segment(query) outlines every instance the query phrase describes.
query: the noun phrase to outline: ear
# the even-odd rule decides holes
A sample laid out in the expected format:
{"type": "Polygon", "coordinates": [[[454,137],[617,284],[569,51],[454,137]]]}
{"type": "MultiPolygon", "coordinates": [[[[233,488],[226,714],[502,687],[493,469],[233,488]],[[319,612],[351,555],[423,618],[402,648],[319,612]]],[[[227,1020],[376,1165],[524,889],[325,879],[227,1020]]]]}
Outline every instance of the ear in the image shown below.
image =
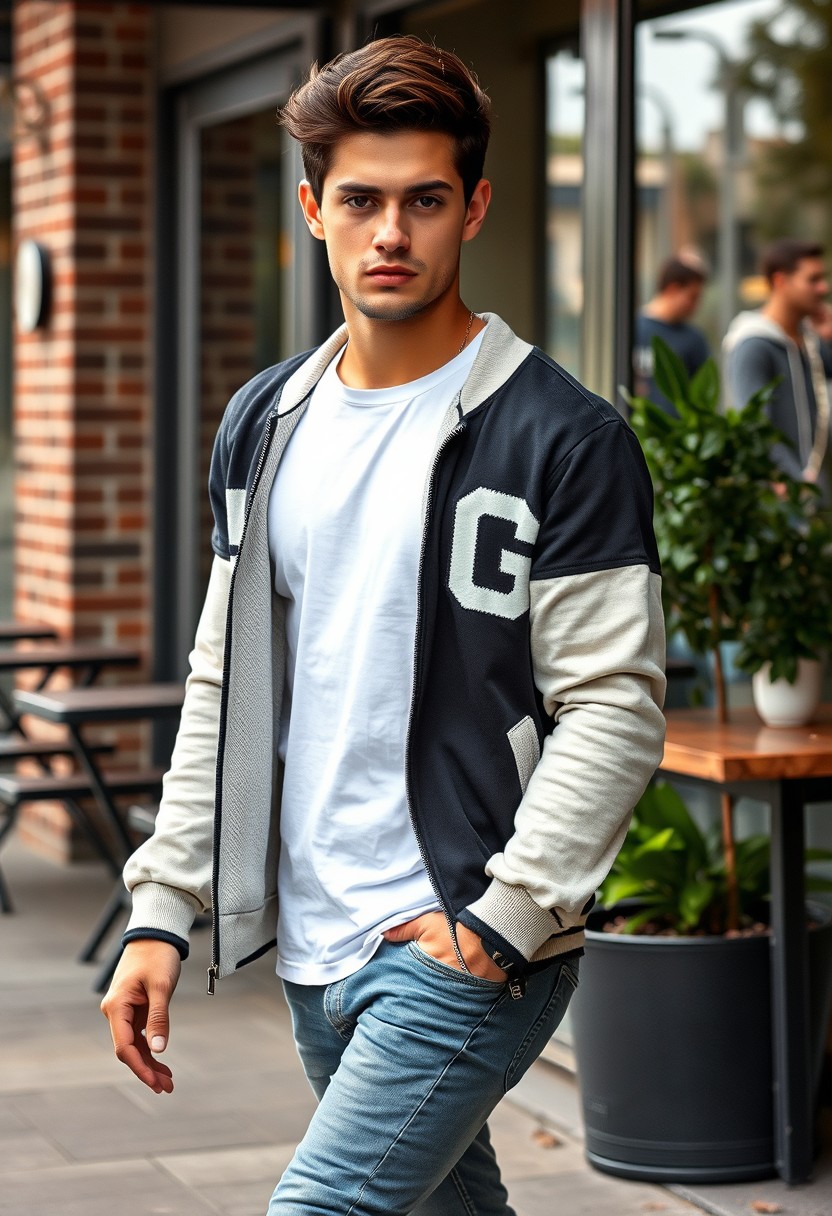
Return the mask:
{"type": "Polygon", "coordinates": [[[469,241],[477,235],[484,221],[491,199],[491,186],[489,180],[481,179],[477,184],[467,208],[462,236],[462,241],[469,241]]]}
{"type": "Polygon", "coordinates": [[[299,183],[298,196],[303,215],[311,234],[318,240],[325,240],[324,228],[319,205],[314,196],[311,185],[306,179],[299,183]]]}

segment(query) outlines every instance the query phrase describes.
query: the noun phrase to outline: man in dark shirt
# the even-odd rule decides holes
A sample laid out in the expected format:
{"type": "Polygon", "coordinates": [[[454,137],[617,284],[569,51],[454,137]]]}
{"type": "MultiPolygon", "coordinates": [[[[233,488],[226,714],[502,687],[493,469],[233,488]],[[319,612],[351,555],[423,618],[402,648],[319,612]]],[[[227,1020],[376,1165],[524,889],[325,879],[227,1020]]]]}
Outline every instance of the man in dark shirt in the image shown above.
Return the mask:
{"type": "Polygon", "coordinates": [[[635,326],[635,343],[633,355],[634,388],[637,395],[646,396],[671,415],[676,416],[675,408],[656,387],[653,374],[652,338],[657,335],[677,354],[684,364],[689,376],[693,376],[710,354],[704,334],[688,322],[698,307],[707,276],[704,264],[692,255],[668,258],[659,269],[656,294],[637,315],[635,326]]]}

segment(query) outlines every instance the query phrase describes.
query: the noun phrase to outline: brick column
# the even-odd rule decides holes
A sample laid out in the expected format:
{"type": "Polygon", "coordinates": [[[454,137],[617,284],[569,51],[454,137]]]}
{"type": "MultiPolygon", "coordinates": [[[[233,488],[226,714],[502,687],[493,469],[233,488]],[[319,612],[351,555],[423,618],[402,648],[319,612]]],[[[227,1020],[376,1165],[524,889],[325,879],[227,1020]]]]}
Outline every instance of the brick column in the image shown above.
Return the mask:
{"type": "MultiPolygon", "coordinates": [[[[33,237],[48,248],[53,268],[53,304],[47,327],[28,336],[15,331],[14,387],[15,481],[15,613],[52,624],[64,638],[130,643],[147,651],[150,642],[151,542],[152,237],[153,19],[149,6],[123,3],[69,3],[17,0],[14,6],[14,74],[42,89],[50,111],[43,138],[21,137],[15,142],[13,166],[14,242],[33,237]]],[[[68,837],[61,809],[48,817],[59,837],[68,837]]],[[[119,741],[135,748],[139,735],[119,741]]]]}

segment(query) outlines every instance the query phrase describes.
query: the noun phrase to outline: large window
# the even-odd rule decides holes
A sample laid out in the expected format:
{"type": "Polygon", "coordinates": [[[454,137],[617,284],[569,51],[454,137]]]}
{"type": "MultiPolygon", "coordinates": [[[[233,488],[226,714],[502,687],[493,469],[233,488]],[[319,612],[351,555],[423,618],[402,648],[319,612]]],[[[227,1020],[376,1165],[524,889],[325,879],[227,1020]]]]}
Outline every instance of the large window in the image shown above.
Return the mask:
{"type": "Polygon", "coordinates": [[[825,239],[832,234],[832,146],[828,134],[832,48],[832,8],[799,0],[729,0],[640,22],[636,31],[637,224],[636,239],[636,292],[640,307],[651,297],[658,265],[665,257],[691,249],[706,259],[711,277],[694,321],[705,331],[712,351],[718,352],[728,322],[739,309],[759,306],[766,290],[757,272],[759,251],[769,241],[784,235],[825,239]]]}
{"type": "Polygon", "coordinates": [[[581,373],[580,337],[584,287],[583,280],[582,193],[584,170],[583,144],[585,115],[584,66],[573,45],[554,50],[546,59],[545,229],[546,348],[548,353],[576,377],[581,373]]]}

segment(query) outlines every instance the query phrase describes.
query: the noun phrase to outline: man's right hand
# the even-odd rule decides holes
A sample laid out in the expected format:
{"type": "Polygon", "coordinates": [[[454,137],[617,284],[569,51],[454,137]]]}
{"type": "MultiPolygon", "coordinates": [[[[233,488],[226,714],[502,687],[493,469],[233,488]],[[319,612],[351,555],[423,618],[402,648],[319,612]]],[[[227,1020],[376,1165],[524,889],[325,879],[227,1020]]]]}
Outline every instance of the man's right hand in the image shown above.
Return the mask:
{"type": "Polygon", "coordinates": [[[139,1079],[156,1093],[173,1092],[173,1081],[170,1069],[155,1058],[155,1054],[164,1051],[169,1037],[168,1007],[181,970],[181,960],[177,949],[168,943],[151,939],[143,939],[128,943],[114,974],[110,989],[101,1003],[101,1011],[108,1020],[116,1055],[139,1079]]]}

